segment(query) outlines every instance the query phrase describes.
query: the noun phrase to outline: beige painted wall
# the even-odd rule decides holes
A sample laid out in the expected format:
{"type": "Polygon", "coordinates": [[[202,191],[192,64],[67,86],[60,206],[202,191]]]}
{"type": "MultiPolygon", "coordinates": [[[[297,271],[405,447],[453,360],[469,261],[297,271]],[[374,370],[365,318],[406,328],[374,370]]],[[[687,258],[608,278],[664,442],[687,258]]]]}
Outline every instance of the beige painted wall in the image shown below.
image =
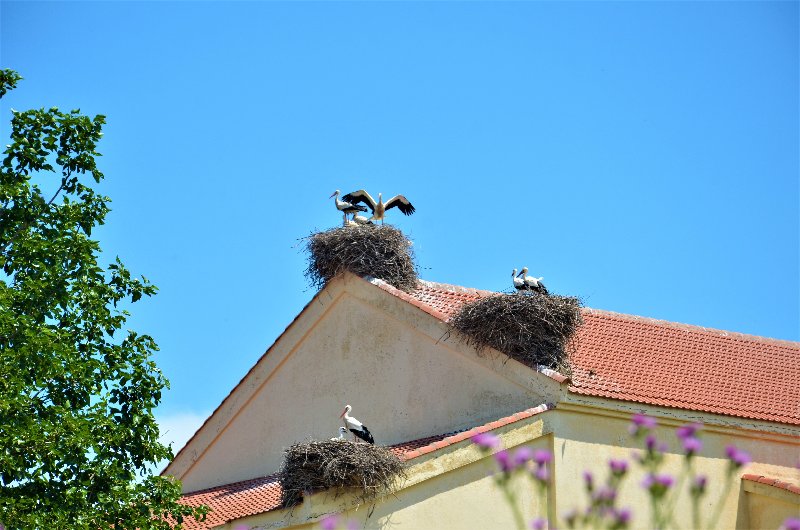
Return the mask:
{"type": "MultiPolygon", "coordinates": [[[[317,520],[326,513],[340,512],[361,522],[365,528],[514,528],[511,512],[488,476],[496,467],[490,458],[482,458],[467,441],[432,454],[429,461],[417,462],[409,482],[414,484],[377,505],[371,517],[367,518],[365,507],[355,511],[342,499],[336,500],[319,494],[304,502],[291,517],[283,510],[231,523],[230,528],[242,522],[254,528],[311,528],[309,520],[317,520]]],[[[703,522],[707,523],[723,492],[728,464],[724,454],[725,445],[733,444],[750,452],[755,462],[737,471],[730,482],[731,488],[724,497],[717,528],[777,528],[786,517],[800,513],[800,497],[758,484],[742,483],[739,479],[743,473],[762,474],[798,483],[800,479],[793,460],[800,452],[800,438],[708,424],[702,435],[705,445],[702,456],[695,461],[696,471],[709,476],[709,490],[700,507],[703,522]]],[[[506,447],[516,448],[522,445],[553,450],[555,457],[555,486],[547,502],[547,511],[552,518],[572,508],[582,508],[587,505],[582,476],[584,470],[591,470],[597,481],[604,481],[609,458],[623,458],[630,461],[632,452],[641,446],[628,436],[629,415],[603,410],[565,410],[552,410],[494,431],[502,436],[506,447]]],[[[644,474],[634,464],[620,494],[620,505],[633,508],[635,528],[651,528],[649,498],[639,486],[644,474]]],[[[657,432],[659,439],[669,443],[671,451],[661,471],[679,476],[683,465],[673,428],[687,422],[665,419],[657,432]]],[[[676,500],[674,528],[692,528],[691,505],[687,494],[676,500]]],[[[541,512],[530,482],[518,482],[520,495],[531,501],[524,506],[527,521],[541,512]]]]}
{"type": "MultiPolygon", "coordinates": [[[[701,501],[700,511],[708,522],[715,505],[722,499],[722,510],[717,528],[757,528],[748,522],[740,477],[746,472],[784,479],[796,483],[800,482],[800,473],[793,467],[800,452],[800,438],[707,424],[701,435],[704,445],[701,456],[694,458],[694,470],[709,477],[708,491],[701,501]],[[728,468],[725,446],[733,444],[746,451],[753,457],[753,462],[733,475],[730,490],[725,494],[728,468]]],[[[591,470],[598,481],[607,478],[607,463],[611,458],[631,460],[632,453],[643,447],[643,442],[634,442],[627,432],[630,421],[629,416],[602,410],[565,410],[566,406],[552,418],[556,464],[556,513],[563,513],[573,507],[586,505],[582,474],[585,469],[591,470]]],[[[645,474],[632,461],[631,472],[619,493],[624,505],[631,507],[635,516],[635,528],[649,528],[651,514],[648,495],[640,486],[645,474]]],[[[660,472],[680,477],[684,468],[684,461],[680,444],[674,433],[675,427],[689,422],[678,419],[662,420],[656,433],[659,440],[668,444],[669,451],[660,472]]],[[[692,528],[691,501],[687,493],[676,500],[675,519],[678,528],[692,528]]]]}
{"type": "MultiPolygon", "coordinates": [[[[355,521],[362,529],[445,529],[516,529],[513,514],[492,475],[496,469],[494,459],[481,453],[466,443],[462,443],[450,452],[414,465],[416,473],[412,472],[411,485],[383,499],[374,506],[351,507],[349,497],[321,493],[308,498],[290,514],[287,510],[245,518],[219,528],[232,529],[240,525],[256,529],[270,529],[288,527],[295,529],[319,528],[318,521],[327,513],[340,513],[342,520],[355,521]],[[421,482],[413,483],[420,476],[424,476],[434,469],[447,470],[421,482]]],[[[532,483],[523,476],[514,477],[514,489],[519,498],[519,505],[526,524],[536,517],[545,515],[549,502],[546,496],[542,498],[532,483]]],[[[507,429],[507,439],[512,445],[522,435],[541,431],[542,423],[538,419],[527,426],[519,425],[507,429]]],[[[536,437],[526,445],[535,449],[550,449],[552,440],[546,437],[536,437]]]]}
{"type": "Polygon", "coordinates": [[[391,444],[478,425],[556,399],[561,387],[553,381],[514,362],[480,356],[456,341],[439,341],[446,327],[429,329],[433,318],[360,279],[351,285],[321,299],[322,308],[313,308],[319,314],[295,326],[291,333],[300,340],[281,345],[261,361],[260,386],[252,385],[252,391],[237,396],[238,410],[231,406],[218,416],[231,415],[227,423],[217,418],[203,434],[210,443],[200,454],[194,446],[191,463],[183,456],[185,472],[178,475],[186,492],[274,473],[281,465],[283,449],[292,443],[310,438],[325,439],[335,436],[342,421],[338,418],[346,402],[353,406],[352,415],[365,422],[379,444],[391,444]]]}
{"type": "Polygon", "coordinates": [[[747,490],[744,494],[744,503],[747,508],[747,518],[739,528],[768,529],[777,529],[788,517],[800,518],[800,496],[790,492],[778,490],[770,486],[745,484],[747,490]]]}

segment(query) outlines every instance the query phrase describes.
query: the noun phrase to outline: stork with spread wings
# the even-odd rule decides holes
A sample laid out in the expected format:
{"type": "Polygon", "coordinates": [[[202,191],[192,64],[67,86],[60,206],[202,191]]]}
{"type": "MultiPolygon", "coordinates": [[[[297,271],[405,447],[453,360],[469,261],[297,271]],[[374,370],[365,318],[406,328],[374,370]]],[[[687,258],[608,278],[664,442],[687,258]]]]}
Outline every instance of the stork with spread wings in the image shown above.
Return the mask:
{"type": "Polygon", "coordinates": [[[375,221],[380,220],[383,225],[386,210],[396,207],[405,215],[411,215],[415,210],[414,206],[402,195],[396,195],[384,203],[382,199],[382,195],[380,192],[377,203],[364,189],[343,195],[344,200],[352,204],[363,203],[372,210],[373,216],[368,220],[375,221]]]}

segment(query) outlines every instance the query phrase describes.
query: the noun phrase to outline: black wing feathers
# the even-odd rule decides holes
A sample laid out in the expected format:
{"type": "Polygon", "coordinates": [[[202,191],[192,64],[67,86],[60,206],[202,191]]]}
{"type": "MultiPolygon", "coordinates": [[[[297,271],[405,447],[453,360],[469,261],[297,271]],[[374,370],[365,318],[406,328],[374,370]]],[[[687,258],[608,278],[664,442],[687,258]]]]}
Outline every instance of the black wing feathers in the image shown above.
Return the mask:
{"type": "Polygon", "coordinates": [[[362,425],[363,430],[350,429],[351,432],[357,437],[370,444],[374,444],[374,439],[367,427],[362,425]]]}
{"type": "Polygon", "coordinates": [[[374,214],[375,206],[376,205],[372,197],[364,190],[362,189],[357,191],[349,193],[343,196],[342,199],[353,204],[362,203],[369,207],[374,214]]]}
{"type": "Polygon", "coordinates": [[[402,195],[398,195],[391,198],[385,205],[385,209],[387,210],[396,206],[402,213],[406,215],[410,215],[415,212],[414,206],[402,195]]]}

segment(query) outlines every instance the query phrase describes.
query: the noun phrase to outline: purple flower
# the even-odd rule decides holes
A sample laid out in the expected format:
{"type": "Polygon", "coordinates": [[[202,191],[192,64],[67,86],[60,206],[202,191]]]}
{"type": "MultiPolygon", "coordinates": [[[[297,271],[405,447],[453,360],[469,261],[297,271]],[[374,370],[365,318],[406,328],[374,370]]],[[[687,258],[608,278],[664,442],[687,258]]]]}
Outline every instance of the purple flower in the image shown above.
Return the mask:
{"type": "MultiPolygon", "coordinates": [[[[246,525],[242,524],[235,526],[233,530],[250,530],[250,527],[246,525]]],[[[0,530],[4,530],[4,528],[1,524],[0,526],[0,530]]]]}
{"type": "Polygon", "coordinates": [[[326,516],[322,519],[320,523],[323,530],[334,530],[338,526],[339,520],[339,514],[332,514],[326,516]]]}
{"type": "Polygon", "coordinates": [[[541,482],[547,482],[550,478],[548,468],[544,465],[537,467],[533,474],[534,478],[541,482]]]}
{"type": "Polygon", "coordinates": [[[552,462],[553,457],[552,452],[545,450],[535,450],[533,458],[537,464],[541,465],[552,462]]]}
{"type": "Polygon", "coordinates": [[[632,513],[630,508],[624,507],[626,508],[616,509],[613,512],[613,516],[615,520],[616,525],[623,527],[627,526],[630,522],[632,513]]]}
{"type": "Polygon", "coordinates": [[[346,525],[347,530],[359,530],[360,524],[355,520],[348,520],[347,524],[346,525]]]}
{"type": "Polygon", "coordinates": [[[664,474],[662,475],[657,475],[649,473],[642,482],[642,487],[650,491],[654,497],[660,497],[674,484],[674,480],[672,476],[664,474]]]}
{"type": "Polygon", "coordinates": [[[700,495],[704,493],[707,485],[707,477],[703,475],[698,475],[700,476],[695,477],[690,487],[690,491],[692,495],[700,495]]]}
{"type": "Polygon", "coordinates": [[[586,489],[591,492],[593,489],[593,476],[591,472],[587,470],[583,471],[583,478],[586,485],[586,489]]]}
{"type": "Polygon", "coordinates": [[[611,504],[616,497],[617,493],[615,489],[607,486],[602,486],[604,487],[599,488],[597,492],[592,497],[597,501],[603,503],[611,504]]]}
{"type": "Polygon", "coordinates": [[[672,476],[664,474],[665,475],[656,475],[656,482],[660,485],[666,488],[670,487],[674,484],[674,480],[672,476]]]}
{"type": "Polygon", "coordinates": [[[800,530],[800,518],[790,517],[783,522],[782,527],[786,530],[800,530]]]}
{"type": "Polygon", "coordinates": [[[700,423],[691,423],[680,427],[676,429],[676,433],[677,437],[681,439],[685,439],[690,437],[694,437],[695,433],[701,429],[703,425],[700,423]]]}
{"type": "Polygon", "coordinates": [[[499,448],[500,444],[500,440],[497,436],[487,432],[488,433],[479,433],[471,437],[471,441],[482,448],[489,450],[499,448]]]}
{"type": "Polygon", "coordinates": [[[752,461],[750,456],[747,452],[743,451],[732,445],[728,445],[725,450],[727,456],[730,460],[734,467],[738,468],[744,466],[752,461]]]}
{"type": "Polygon", "coordinates": [[[656,425],[656,421],[654,418],[637,413],[632,418],[632,423],[629,428],[629,432],[633,435],[637,435],[642,430],[648,430],[654,428],[656,425]]]}
{"type": "Polygon", "coordinates": [[[656,446],[657,442],[657,437],[653,434],[648,434],[645,440],[645,444],[648,451],[652,451],[656,446]]]}
{"type": "Polygon", "coordinates": [[[701,440],[697,438],[693,437],[686,437],[682,439],[683,445],[684,450],[687,456],[692,456],[697,453],[701,450],[703,445],[701,440]]]}
{"type": "Polygon", "coordinates": [[[531,522],[531,528],[535,530],[544,530],[547,526],[547,520],[541,517],[537,518],[531,522]]]}
{"type": "Polygon", "coordinates": [[[503,472],[509,472],[514,469],[514,465],[509,454],[507,450],[502,450],[496,453],[495,453],[494,457],[503,472]]]}
{"type": "Polygon", "coordinates": [[[613,475],[619,476],[623,475],[627,472],[628,464],[626,460],[622,460],[611,459],[609,462],[609,466],[613,475]]]}
{"type": "Polygon", "coordinates": [[[513,463],[514,467],[517,467],[523,465],[534,457],[534,451],[528,447],[523,446],[516,450],[513,457],[513,463]]]}

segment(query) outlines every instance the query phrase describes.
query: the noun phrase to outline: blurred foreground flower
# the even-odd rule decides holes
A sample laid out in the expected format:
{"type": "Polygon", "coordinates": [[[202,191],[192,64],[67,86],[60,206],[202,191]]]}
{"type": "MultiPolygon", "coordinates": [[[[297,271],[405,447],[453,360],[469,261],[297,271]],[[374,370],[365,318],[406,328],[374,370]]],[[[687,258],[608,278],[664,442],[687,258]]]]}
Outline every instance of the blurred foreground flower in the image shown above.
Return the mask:
{"type": "Polygon", "coordinates": [[[800,518],[790,517],[783,522],[782,528],[786,530],[800,530],[800,518]]]}
{"type": "Polygon", "coordinates": [[[629,431],[632,435],[637,436],[642,432],[655,428],[657,424],[654,418],[637,413],[633,416],[631,421],[632,423],[630,427],[629,426],[629,431]]]}
{"type": "Polygon", "coordinates": [[[730,445],[725,448],[726,455],[729,459],[732,465],[736,468],[742,467],[751,462],[751,457],[746,451],[739,449],[733,445],[730,445]]]}
{"type": "Polygon", "coordinates": [[[480,433],[471,437],[471,441],[475,444],[484,449],[490,450],[495,449],[500,447],[500,441],[499,437],[490,433],[480,433]]]}

